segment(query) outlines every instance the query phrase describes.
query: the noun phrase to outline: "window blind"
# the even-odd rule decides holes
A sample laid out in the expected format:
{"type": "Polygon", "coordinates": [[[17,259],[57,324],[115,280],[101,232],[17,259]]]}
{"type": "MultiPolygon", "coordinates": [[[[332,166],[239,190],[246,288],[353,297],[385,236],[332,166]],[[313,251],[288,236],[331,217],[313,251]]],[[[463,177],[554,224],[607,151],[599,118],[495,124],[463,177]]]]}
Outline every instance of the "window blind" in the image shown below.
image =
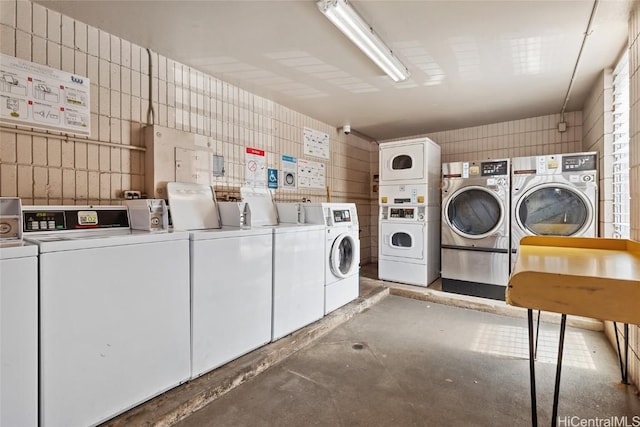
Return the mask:
{"type": "Polygon", "coordinates": [[[615,67],[613,78],[613,183],[613,232],[615,238],[630,238],[630,204],[629,181],[629,114],[630,110],[629,95],[629,78],[628,53],[626,52],[615,67]]]}

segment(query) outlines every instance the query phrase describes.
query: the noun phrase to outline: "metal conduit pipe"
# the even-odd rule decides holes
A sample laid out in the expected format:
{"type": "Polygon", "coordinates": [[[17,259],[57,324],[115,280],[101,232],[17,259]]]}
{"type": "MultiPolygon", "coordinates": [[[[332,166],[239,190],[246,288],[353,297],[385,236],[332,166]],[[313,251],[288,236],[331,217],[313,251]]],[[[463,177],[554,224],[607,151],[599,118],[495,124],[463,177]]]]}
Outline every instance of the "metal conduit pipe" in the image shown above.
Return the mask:
{"type": "Polygon", "coordinates": [[[564,101],[561,111],[561,121],[564,122],[564,116],[565,112],[570,96],[580,62],[581,58],[588,36],[592,33],[591,29],[599,6],[600,0],[595,0],[592,9],[586,30],[584,34],[583,38],[573,71],[564,101]]]}

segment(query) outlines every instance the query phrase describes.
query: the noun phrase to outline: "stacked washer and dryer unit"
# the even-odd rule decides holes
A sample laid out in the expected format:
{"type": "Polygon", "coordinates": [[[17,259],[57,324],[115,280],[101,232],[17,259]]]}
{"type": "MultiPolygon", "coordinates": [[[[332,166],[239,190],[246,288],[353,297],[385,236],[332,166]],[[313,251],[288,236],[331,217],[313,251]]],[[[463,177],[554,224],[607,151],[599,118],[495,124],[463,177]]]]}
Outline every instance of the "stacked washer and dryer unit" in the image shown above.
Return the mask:
{"type": "Polygon", "coordinates": [[[440,257],[440,173],[441,151],[439,146],[427,137],[408,140],[384,143],[379,146],[379,175],[378,276],[381,280],[385,280],[421,286],[427,286],[439,277],[440,257]]]}
{"type": "Polygon", "coordinates": [[[447,163],[443,164],[442,203],[442,286],[445,291],[502,300],[517,253],[520,240],[525,236],[536,235],[597,237],[598,182],[597,177],[597,152],[520,157],[511,159],[447,163]]]}

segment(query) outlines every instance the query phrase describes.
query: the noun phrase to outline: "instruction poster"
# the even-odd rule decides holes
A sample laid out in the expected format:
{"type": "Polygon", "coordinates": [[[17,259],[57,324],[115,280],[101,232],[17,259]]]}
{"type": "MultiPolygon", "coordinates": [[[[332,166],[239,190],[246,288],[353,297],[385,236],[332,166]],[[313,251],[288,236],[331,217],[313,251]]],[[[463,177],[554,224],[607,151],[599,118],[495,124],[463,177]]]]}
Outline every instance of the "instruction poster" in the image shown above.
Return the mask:
{"type": "Polygon", "coordinates": [[[298,186],[301,188],[324,189],[326,187],[325,166],[323,163],[302,159],[298,159],[298,186]]]}
{"type": "Polygon", "coordinates": [[[309,156],[318,157],[326,159],[330,159],[330,149],[329,134],[324,133],[307,128],[303,128],[303,136],[304,154],[309,156]]]}
{"type": "Polygon", "coordinates": [[[283,154],[281,158],[282,180],[282,187],[285,189],[297,189],[297,161],[296,157],[284,155],[283,154]]]}
{"type": "Polygon", "coordinates": [[[254,187],[267,187],[267,174],[265,156],[265,151],[256,148],[246,147],[245,152],[245,179],[246,185],[254,187]]]}
{"type": "Polygon", "coordinates": [[[0,121],[15,125],[23,125],[36,128],[61,131],[74,134],[91,135],[90,116],[90,80],[86,77],[80,76],[6,55],[0,53],[0,121]]]}

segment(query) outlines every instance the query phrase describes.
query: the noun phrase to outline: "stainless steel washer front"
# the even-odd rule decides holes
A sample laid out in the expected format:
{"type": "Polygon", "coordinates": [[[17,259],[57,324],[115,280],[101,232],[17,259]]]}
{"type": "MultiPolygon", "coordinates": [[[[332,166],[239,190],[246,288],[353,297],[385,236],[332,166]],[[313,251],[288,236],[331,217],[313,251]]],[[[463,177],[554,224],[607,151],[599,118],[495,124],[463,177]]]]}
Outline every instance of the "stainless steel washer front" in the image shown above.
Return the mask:
{"type": "Polygon", "coordinates": [[[512,182],[511,243],[512,252],[511,261],[514,264],[520,240],[524,237],[531,235],[571,236],[576,237],[597,237],[597,208],[598,204],[597,163],[597,152],[513,158],[512,182]]]}
{"type": "Polygon", "coordinates": [[[504,288],[508,282],[510,233],[509,218],[509,159],[448,163],[443,164],[441,251],[443,290],[504,300],[504,288]]]}

